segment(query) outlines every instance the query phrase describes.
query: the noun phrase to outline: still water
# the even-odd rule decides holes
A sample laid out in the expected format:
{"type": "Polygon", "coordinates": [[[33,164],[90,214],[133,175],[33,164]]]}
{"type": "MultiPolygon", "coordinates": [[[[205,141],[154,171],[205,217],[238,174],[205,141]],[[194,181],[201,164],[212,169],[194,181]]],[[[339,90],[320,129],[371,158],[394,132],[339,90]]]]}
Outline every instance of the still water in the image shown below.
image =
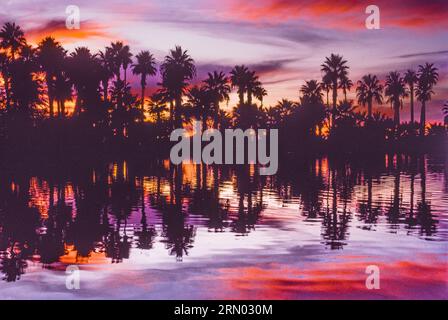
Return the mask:
{"type": "Polygon", "coordinates": [[[432,156],[385,155],[378,158],[346,161],[324,158],[301,160],[281,165],[279,173],[273,177],[259,176],[256,166],[246,166],[229,168],[187,164],[173,168],[168,162],[120,161],[104,164],[24,168],[4,166],[0,175],[0,299],[90,299],[95,298],[124,299],[353,299],[448,298],[448,177],[445,160],[432,156]],[[66,267],[75,264],[80,268],[80,290],[66,289],[66,267]],[[366,289],[366,268],[371,264],[380,269],[380,289],[366,289]]]}

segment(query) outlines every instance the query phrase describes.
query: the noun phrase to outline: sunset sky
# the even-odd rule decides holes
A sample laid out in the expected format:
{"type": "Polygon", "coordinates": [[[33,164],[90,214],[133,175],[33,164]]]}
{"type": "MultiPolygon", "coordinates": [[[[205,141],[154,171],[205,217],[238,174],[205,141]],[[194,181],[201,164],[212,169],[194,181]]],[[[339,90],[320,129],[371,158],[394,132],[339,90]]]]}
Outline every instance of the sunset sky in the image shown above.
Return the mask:
{"type": "MultiPolygon", "coordinates": [[[[441,106],[448,97],[448,0],[371,1],[309,0],[163,0],[126,1],[121,0],[1,0],[0,23],[14,21],[24,29],[28,40],[35,44],[45,36],[53,35],[70,51],[79,46],[87,46],[93,51],[101,49],[112,41],[121,40],[129,44],[134,55],[143,49],[150,50],[160,62],[170,49],[177,45],[187,49],[196,62],[198,69],[196,82],[202,80],[208,71],[217,70],[229,71],[235,64],[245,64],[257,71],[269,94],[264,104],[273,104],[281,98],[298,99],[298,89],[305,80],[321,79],[320,65],[330,53],[342,54],[348,61],[350,68],[350,77],[355,83],[363,75],[369,73],[377,74],[383,81],[387,72],[395,70],[403,71],[425,62],[434,62],[439,69],[440,81],[435,90],[436,94],[428,109],[428,119],[442,120],[441,106]],[[371,4],[379,5],[381,16],[381,30],[368,30],[365,26],[365,8],[371,4]],[[78,5],[81,11],[81,30],[67,30],[65,26],[65,8],[69,5],[78,5]]],[[[406,101],[403,120],[407,122],[409,105],[406,101]]],[[[150,84],[153,88],[159,80],[152,78],[150,84]]],[[[138,80],[131,77],[134,86],[138,87],[138,80]]],[[[354,88],[348,98],[354,98],[354,88]]],[[[390,113],[388,105],[383,110],[390,113]]],[[[236,101],[234,95],[230,105],[236,101]]]]}

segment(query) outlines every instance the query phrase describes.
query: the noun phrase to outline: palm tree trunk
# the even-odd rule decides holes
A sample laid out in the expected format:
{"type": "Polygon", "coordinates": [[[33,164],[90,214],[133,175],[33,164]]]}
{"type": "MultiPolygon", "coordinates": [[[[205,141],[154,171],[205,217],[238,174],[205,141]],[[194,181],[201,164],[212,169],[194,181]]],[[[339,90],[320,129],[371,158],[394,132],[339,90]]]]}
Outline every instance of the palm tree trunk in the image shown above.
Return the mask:
{"type": "Polygon", "coordinates": [[[334,124],[335,120],[337,104],[337,82],[333,82],[333,102],[332,119],[332,124],[334,124]]]}
{"type": "Polygon", "coordinates": [[[173,100],[170,100],[170,119],[171,125],[174,129],[174,109],[173,100]]]}
{"type": "Polygon", "coordinates": [[[253,92],[249,91],[247,93],[247,101],[249,106],[253,105],[252,104],[252,93],[253,92]]]}
{"type": "Polygon", "coordinates": [[[410,107],[411,119],[411,123],[414,123],[415,119],[414,118],[414,88],[413,85],[410,89],[410,107]]]}
{"type": "Polygon", "coordinates": [[[64,118],[65,118],[65,102],[62,98],[60,102],[61,104],[61,117],[64,118]]]}
{"type": "Polygon", "coordinates": [[[397,127],[400,123],[400,116],[399,112],[400,108],[400,104],[399,100],[395,100],[394,103],[394,122],[397,127]]]}
{"type": "Polygon", "coordinates": [[[106,103],[108,100],[108,80],[105,79],[103,82],[103,98],[106,103]]]}
{"type": "Polygon", "coordinates": [[[181,118],[180,114],[182,106],[182,99],[181,95],[178,95],[178,97],[176,97],[175,104],[175,124],[177,128],[180,128],[182,124],[181,122],[181,118]]]}
{"type": "Polygon", "coordinates": [[[239,97],[239,104],[242,105],[244,104],[244,91],[240,89],[239,89],[238,93],[239,97]]]}
{"type": "Polygon", "coordinates": [[[54,116],[54,100],[51,94],[47,95],[49,96],[49,106],[50,118],[53,118],[54,116]]]}
{"type": "Polygon", "coordinates": [[[426,113],[426,102],[424,99],[422,102],[421,112],[420,123],[420,135],[423,136],[425,135],[425,131],[426,113]]]}
{"type": "Polygon", "coordinates": [[[145,91],[145,87],[146,86],[142,85],[142,100],[141,105],[142,113],[144,113],[144,105],[145,91]]]}
{"type": "Polygon", "coordinates": [[[369,99],[368,104],[368,119],[371,120],[372,118],[372,110],[373,108],[372,103],[372,99],[369,99]]]}

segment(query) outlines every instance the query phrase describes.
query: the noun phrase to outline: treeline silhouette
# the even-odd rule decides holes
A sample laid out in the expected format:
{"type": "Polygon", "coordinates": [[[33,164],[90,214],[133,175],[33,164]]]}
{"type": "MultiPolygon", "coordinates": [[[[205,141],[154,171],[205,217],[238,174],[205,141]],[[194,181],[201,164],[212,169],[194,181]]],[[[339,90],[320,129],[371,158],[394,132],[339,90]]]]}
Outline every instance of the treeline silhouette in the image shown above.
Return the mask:
{"type": "Polygon", "coordinates": [[[155,243],[163,243],[167,253],[180,262],[189,253],[197,241],[209,241],[195,238],[197,229],[204,228],[211,233],[232,232],[239,236],[249,236],[257,232],[257,226],[277,228],[282,224],[294,223],[289,218],[284,220],[263,215],[267,206],[275,202],[273,207],[290,205],[293,200],[304,220],[321,226],[321,244],[330,249],[340,249],[350,241],[350,233],[360,222],[364,229],[375,231],[380,227],[392,232],[405,229],[408,235],[431,239],[438,236],[438,217],[431,208],[432,199],[427,189],[427,172],[442,174],[439,166],[429,166],[427,157],[390,154],[385,162],[384,156],[347,162],[338,157],[333,158],[304,159],[287,168],[283,165],[277,177],[261,176],[244,165],[236,168],[200,165],[174,166],[166,167],[162,162],[124,161],[108,164],[99,162],[92,166],[81,166],[75,161],[69,165],[59,167],[34,165],[32,176],[20,163],[10,170],[0,172],[0,270],[6,281],[15,281],[24,273],[30,260],[36,261],[49,268],[57,268],[59,263],[76,264],[88,262],[99,254],[113,264],[129,259],[131,250],[153,250],[155,243]],[[390,179],[393,187],[386,191],[377,189],[381,179],[390,179]]]}
{"type": "Polygon", "coordinates": [[[356,83],[356,101],[347,99],[347,94],[355,85],[349,77],[349,68],[342,55],[330,54],[321,66],[322,80],[308,80],[298,91],[299,101],[283,99],[271,107],[263,106],[263,100],[267,93],[256,72],[243,65],[235,66],[228,75],[221,71],[210,72],[204,81],[197,83],[195,62],[187,51],[178,46],[171,50],[158,67],[154,56],[148,51],[142,51],[134,57],[129,46],[119,42],[113,42],[102,51],[93,54],[87,47],[79,47],[69,54],[55,38],[46,37],[35,47],[28,44],[22,29],[14,23],[5,23],[0,31],[0,147],[4,154],[23,154],[31,150],[52,157],[72,151],[81,154],[115,151],[148,150],[154,153],[166,151],[171,130],[196,120],[202,120],[205,126],[221,130],[228,128],[279,128],[281,153],[320,151],[375,151],[387,149],[414,148],[431,145],[438,146],[447,138],[448,106],[441,108],[445,114],[445,124],[426,124],[426,108],[434,93],[433,89],[439,78],[437,67],[429,63],[419,66],[418,70],[408,70],[404,74],[394,71],[387,74],[384,87],[375,75],[368,74],[356,83]],[[390,103],[393,109],[393,120],[373,110],[374,104],[390,103]],[[128,78],[129,70],[140,78],[141,95],[133,95],[128,78]],[[409,99],[412,120],[408,123],[402,123],[399,117],[405,98],[409,99]],[[149,78],[160,72],[159,88],[147,98],[146,91],[149,78]],[[227,101],[232,90],[236,90],[239,102],[230,112],[220,106],[227,101]],[[420,122],[415,121],[415,101],[420,103],[420,122]],[[358,106],[367,106],[367,112],[362,112],[358,106]],[[68,103],[75,105],[69,113],[68,103]]]}

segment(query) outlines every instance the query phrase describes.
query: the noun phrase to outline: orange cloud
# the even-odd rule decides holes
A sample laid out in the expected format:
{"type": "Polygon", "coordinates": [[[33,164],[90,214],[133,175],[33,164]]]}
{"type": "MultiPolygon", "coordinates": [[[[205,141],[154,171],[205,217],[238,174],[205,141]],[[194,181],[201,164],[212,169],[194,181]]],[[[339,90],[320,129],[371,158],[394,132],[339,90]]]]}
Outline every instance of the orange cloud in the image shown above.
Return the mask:
{"type": "Polygon", "coordinates": [[[27,31],[27,37],[31,43],[37,43],[44,38],[48,36],[52,36],[59,41],[67,43],[75,41],[91,39],[92,38],[108,38],[109,36],[105,31],[104,27],[97,24],[86,21],[81,23],[81,28],[71,30],[66,28],[65,21],[61,20],[52,20],[41,27],[35,28],[27,31]]]}
{"type": "MultiPolygon", "coordinates": [[[[364,22],[366,17],[365,10],[369,3],[365,1],[355,0],[348,1],[336,0],[260,0],[256,1],[246,0],[233,0],[228,8],[224,12],[224,17],[241,19],[245,21],[274,23],[278,23],[290,20],[300,20],[320,26],[342,29],[350,29],[364,27],[364,22]]],[[[398,2],[379,0],[374,3],[380,8],[381,21],[383,26],[407,28],[436,27],[442,28],[448,25],[448,2],[439,0],[432,0],[423,2],[415,0],[411,0],[404,2],[398,2]]]]}

